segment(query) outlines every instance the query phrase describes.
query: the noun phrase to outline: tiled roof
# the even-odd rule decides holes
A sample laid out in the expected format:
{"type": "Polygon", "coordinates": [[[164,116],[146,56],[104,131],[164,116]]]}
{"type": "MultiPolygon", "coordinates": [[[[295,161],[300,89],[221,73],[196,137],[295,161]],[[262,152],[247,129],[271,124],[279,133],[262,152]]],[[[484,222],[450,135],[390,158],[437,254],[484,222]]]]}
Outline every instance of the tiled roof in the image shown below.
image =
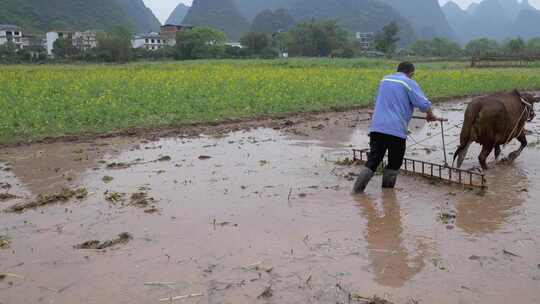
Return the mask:
{"type": "Polygon", "coordinates": [[[0,24],[0,30],[21,30],[21,28],[15,25],[4,24],[0,24]]]}

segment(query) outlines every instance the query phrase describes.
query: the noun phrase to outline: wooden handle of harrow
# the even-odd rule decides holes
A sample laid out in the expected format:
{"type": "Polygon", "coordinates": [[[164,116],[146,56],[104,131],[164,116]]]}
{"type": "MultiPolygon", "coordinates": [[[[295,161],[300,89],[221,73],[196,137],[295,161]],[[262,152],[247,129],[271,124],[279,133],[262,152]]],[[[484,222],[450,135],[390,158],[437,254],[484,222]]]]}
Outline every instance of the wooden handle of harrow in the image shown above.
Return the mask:
{"type": "MultiPolygon", "coordinates": [[[[420,116],[412,116],[413,120],[414,119],[426,120],[426,117],[420,116]]],[[[445,118],[439,118],[434,121],[444,122],[446,122],[449,120],[445,118]]]]}

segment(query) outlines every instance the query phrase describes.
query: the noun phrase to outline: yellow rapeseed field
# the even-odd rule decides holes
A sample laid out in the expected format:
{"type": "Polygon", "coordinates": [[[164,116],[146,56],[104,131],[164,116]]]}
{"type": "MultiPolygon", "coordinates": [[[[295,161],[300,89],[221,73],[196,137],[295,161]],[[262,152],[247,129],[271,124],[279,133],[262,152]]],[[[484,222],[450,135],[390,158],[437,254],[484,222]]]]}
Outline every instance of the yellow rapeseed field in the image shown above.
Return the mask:
{"type": "MultiPolygon", "coordinates": [[[[102,132],[133,127],[150,127],[191,122],[203,122],[265,114],[280,114],[291,112],[319,110],[334,107],[346,107],[371,104],[374,99],[379,81],[384,75],[393,72],[390,68],[394,63],[380,64],[375,67],[350,64],[340,64],[340,61],[312,60],[307,64],[296,61],[292,65],[282,61],[266,63],[255,61],[209,61],[190,63],[154,63],[113,66],[100,65],[20,66],[0,66],[0,143],[32,140],[44,137],[87,132],[102,132]]],[[[519,88],[524,89],[540,88],[540,69],[475,69],[461,68],[445,69],[435,66],[417,70],[417,79],[430,97],[458,96],[519,88]]]]}

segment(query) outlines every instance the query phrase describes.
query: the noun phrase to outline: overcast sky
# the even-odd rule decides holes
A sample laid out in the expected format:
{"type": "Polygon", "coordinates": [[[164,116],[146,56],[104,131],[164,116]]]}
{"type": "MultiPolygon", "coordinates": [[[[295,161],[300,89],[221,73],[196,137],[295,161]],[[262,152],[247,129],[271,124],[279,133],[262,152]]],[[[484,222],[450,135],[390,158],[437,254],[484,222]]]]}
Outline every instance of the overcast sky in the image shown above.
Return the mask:
{"type": "MultiPolygon", "coordinates": [[[[144,0],[147,6],[151,8],[154,12],[161,22],[164,22],[177,5],[182,2],[189,4],[193,1],[191,0],[144,0]]],[[[472,2],[479,2],[482,0],[452,0],[457,3],[461,6],[465,8],[472,2]]],[[[529,0],[530,3],[540,8],[540,0],[529,0]]],[[[438,0],[443,4],[450,0],[438,0]]],[[[408,0],[401,0],[406,1],[408,0]]]]}

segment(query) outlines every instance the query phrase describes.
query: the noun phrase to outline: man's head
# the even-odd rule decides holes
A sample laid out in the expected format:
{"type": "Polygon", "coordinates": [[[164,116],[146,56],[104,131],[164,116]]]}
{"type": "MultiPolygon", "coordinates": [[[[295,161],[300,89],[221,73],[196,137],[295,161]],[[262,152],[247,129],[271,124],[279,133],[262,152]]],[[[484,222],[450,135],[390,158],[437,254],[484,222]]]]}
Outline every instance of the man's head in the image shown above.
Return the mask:
{"type": "Polygon", "coordinates": [[[415,65],[410,62],[403,62],[399,64],[397,71],[406,74],[409,78],[413,78],[415,71],[415,65]]]}

